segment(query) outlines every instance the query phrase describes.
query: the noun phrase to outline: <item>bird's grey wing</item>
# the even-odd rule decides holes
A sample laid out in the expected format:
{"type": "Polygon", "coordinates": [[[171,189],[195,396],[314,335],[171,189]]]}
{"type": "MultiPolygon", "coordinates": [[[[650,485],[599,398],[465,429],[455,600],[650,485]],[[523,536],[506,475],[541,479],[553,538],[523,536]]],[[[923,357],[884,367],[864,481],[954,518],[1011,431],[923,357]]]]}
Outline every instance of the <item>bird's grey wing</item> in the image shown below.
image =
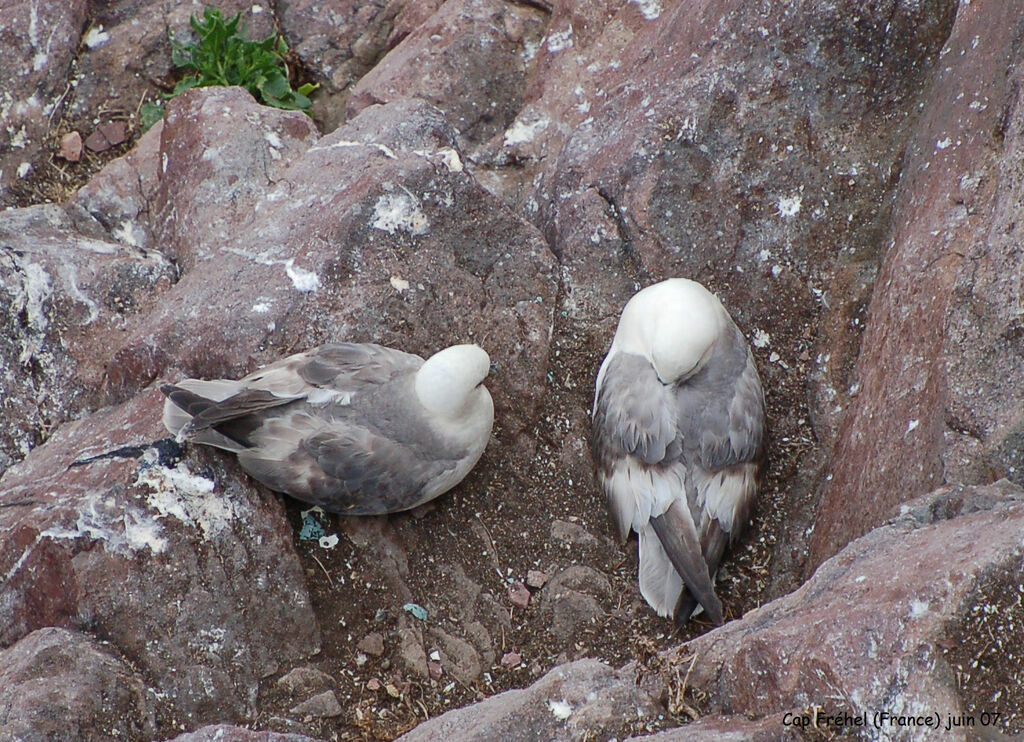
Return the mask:
{"type": "Polygon", "coordinates": [[[411,446],[397,442],[364,427],[350,424],[329,426],[312,431],[316,423],[282,417],[271,420],[259,436],[273,441],[272,445],[250,449],[239,454],[239,460],[248,472],[271,488],[338,513],[355,515],[378,514],[408,509],[421,501],[424,491],[432,481],[455,468],[458,460],[431,457],[411,446]]]}
{"type": "Polygon", "coordinates": [[[748,346],[733,323],[727,329],[731,336],[721,345],[721,349],[699,373],[678,386],[676,393],[679,429],[686,453],[706,469],[716,470],[758,458],[763,442],[765,415],[762,386],[748,346]]]}
{"type": "Polygon", "coordinates": [[[339,343],[325,345],[310,353],[308,359],[295,370],[308,384],[344,391],[351,391],[365,385],[377,385],[385,383],[400,375],[413,373],[422,366],[423,360],[416,355],[374,344],[339,343]]]}
{"type": "Polygon", "coordinates": [[[633,478],[623,468],[638,463],[652,468],[679,455],[679,446],[675,430],[675,413],[665,388],[658,379],[653,367],[643,357],[619,352],[608,360],[595,395],[592,422],[592,451],[621,539],[625,538],[634,522],[645,523],[650,517],[651,503],[636,497],[633,487],[623,480],[633,478]]]}
{"type": "Polygon", "coordinates": [[[373,344],[347,343],[325,344],[307,352],[295,354],[264,367],[238,381],[244,388],[268,391],[278,396],[295,398],[307,397],[314,401],[348,401],[348,397],[353,393],[385,383],[400,375],[414,373],[424,362],[419,356],[373,344]]]}
{"type": "Polygon", "coordinates": [[[678,428],[682,443],[684,459],[690,464],[695,496],[690,503],[691,511],[703,534],[710,520],[718,519],[726,533],[734,535],[749,515],[756,489],[756,480],[764,445],[765,409],[762,387],[750,350],[738,329],[730,322],[728,340],[702,371],[677,388],[676,395],[678,428]]]}

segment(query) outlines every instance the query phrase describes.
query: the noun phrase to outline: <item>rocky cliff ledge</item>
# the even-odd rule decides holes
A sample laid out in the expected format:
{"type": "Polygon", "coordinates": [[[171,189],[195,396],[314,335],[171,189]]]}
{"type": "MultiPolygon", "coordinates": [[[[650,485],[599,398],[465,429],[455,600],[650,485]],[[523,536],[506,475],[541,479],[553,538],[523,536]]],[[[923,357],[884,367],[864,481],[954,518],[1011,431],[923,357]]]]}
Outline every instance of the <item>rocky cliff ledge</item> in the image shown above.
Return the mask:
{"type": "Polygon", "coordinates": [[[407,740],[824,739],[841,732],[881,739],[961,739],[1024,733],[1024,177],[1024,16],[1014,2],[657,0],[222,3],[224,13],[242,11],[254,38],[282,32],[304,74],[320,83],[311,116],[259,106],[242,88],[195,89],[170,101],[163,121],[141,136],[135,111],[173,79],[168,30],[182,35],[202,5],[168,1],[11,0],[0,13],[0,236],[0,738],[26,740],[407,740]],[[753,345],[766,387],[771,429],[767,476],[753,526],[732,549],[717,582],[729,622],[713,631],[697,622],[679,636],[650,612],[636,589],[635,545],[616,543],[592,476],[586,440],[593,379],[624,302],[639,287],[675,274],[700,280],[718,293],[753,345]],[[492,356],[496,430],[481,463],[457,489],[422,510],[387,518],[325,518],[253,483],[228,455],[175,444],[160,426],[160,381],[242,375],[289,352],[339,340],[378,342],[425,355],[454,342],[480,342],[492,356]],[[70,132],[106,137],[75,162],[56,153],[70,132]],[[86,185],[54,197],[75,176],[86,185]]]}

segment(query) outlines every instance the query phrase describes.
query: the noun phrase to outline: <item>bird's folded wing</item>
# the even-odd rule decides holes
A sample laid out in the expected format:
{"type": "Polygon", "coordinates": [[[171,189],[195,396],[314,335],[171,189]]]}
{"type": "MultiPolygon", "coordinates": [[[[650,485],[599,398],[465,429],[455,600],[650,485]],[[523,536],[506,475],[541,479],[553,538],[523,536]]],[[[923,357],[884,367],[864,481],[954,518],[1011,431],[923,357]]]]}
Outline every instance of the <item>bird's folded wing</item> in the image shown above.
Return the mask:
{"type": "Polygon", "coordinates": [[[666,390],[647,361],[639,356],[619,354],[609,360],[596,393],[593,415],[592,436],[592,449],[599,476],[609,500],[610,509],[618,527],[620,538],[625,538],[631,528],[646,523],[652,512],[659,514],[680,494],[669,485],[676,484],[681,492],[682,480],[677,476],[655,476],[651,470],[663,463],[677,458],[680,450],[675,431],[674,409],[666,395],[666,390]]]}
{"type": "Polygon", "coordinates": [[[610,359],[596,393],[593,415],[593,443],[595,458],[600,466],[630,454],[648,465],[655,465],[678,454],[678,450],[673,448],[676,438],[675,411],[666,395],[666,387],[659,381],[653,368],[645,358],[631,354],[619,353],[610,359]]]}
{"type": "Polygon", "coordinates": [[[415,447],[399,443],[359,426],[346,426],[325,430],[289,441],[287,432],[275,431],[276,451],[260,450],[245,451],[239,455],[244,467],[255,477],[272,488],[318,504],[331,511],[347,514],[377,514],[406,509],[418,504],[424,490],[434,479],[455,468],[457,461],[448,459],[433,459],[420,453],[415,447]]]}
{"type": "Polygon", "coordinates": [[[302,361],[294,365],[294,373],[309,385],[340,391],[355,391],[364,386],[382,384],[401,374],[413,373],[421,367],[424,361],[416,355],[374,344],[339,343],[325,345],[304,355],[302,361]]]}
{"type": "Polygon", "coordinates": [[[741,336],[733,348],[734,358],[715,359],[715,365],[706,366],[704,371],[676,390],[676,407],[679,433],[684,447],[694,462],[708,471],[717,471],[730,466],[755,460],[762,450],[765,415],[763,391],[752,356],[741,336]]]}

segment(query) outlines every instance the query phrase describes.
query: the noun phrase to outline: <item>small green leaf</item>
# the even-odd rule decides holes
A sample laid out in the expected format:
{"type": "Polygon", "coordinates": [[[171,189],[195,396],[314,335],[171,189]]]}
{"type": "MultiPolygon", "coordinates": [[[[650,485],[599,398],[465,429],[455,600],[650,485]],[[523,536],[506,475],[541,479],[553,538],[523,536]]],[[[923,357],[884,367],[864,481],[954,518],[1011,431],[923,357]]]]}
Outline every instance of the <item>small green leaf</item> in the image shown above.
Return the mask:
{"type": "Polygon", "coordinates": [[[200,81],[198,77],[194,76],[190,76],[179,81],[175,86],[171,98],[193,88],[200,86],[200,81]]]}
{"type": "Polygon", "coordinates": [[[154,103],[144,103],[139,110],[139,123],[143,132],[147,131],[155,124],[162,119],[164,112],[164,108],[162,104],[154,103]]]}

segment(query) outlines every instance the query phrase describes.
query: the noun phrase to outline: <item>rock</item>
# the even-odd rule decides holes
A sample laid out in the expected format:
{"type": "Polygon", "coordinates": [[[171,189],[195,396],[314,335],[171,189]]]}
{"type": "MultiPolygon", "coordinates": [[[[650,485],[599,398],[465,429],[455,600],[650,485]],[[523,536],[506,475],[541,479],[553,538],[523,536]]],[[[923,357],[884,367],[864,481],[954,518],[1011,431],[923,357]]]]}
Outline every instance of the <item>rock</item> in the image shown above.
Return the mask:
{"type": "Polygon", "coordinates": [[[404,671],[417,676],[426,677],[429,673],[426,651],[423,644],[422,633],[419,628],[415,626],[413,621],[405,616],[399,618],[399,626],[397,632],[399,644],[397,656],[402,665],[404,671]]]}
{"type": "Polygon", "coordinates": [[[321,691],[332,688],[335,684],[334,678],[327,674],[313,667],[304,666],[295,668],[277,680],[277,686],[293,697],[307,695],[312,692],[321,691]]]}
{"type": "MultiPolygon", "coordinates": [[[[786,717],[782,714],[752,720],[739,715],[720,716],[702,718],[674,729],[641,737],[645,742],[796,742],[807,738],[807,730],[798,728],[792,722],[792,716],[786,717]]],[[[630,741],[642,739],[630,737],[630,741]]],[[[823,722],[822,729],[826,729],[823,722]]]]}
{"type": "Polygon", "coordinates": [[[894,206],[899,215],[883,238],[889,247],[868,312],[855,375],[857,388],[834,452],[813,537],[808,572],[847,543],[891,515],[897,505],[948,481],[983,483],[1005,477],[1024,484],[1021,462],[1024,392],[1017,382],[1024,372],[1020,346],[1022,327],[1014,279],[1024,268],[1024,258],[1017,249],[1023,228],[1017,214],[1024,189],[1016,175],[1024,154],[1019,125],[1024,119],[1019,88],[1002,71],[1008,59],[1018,54],[1010,9],[994,8],[987,13],[960,12],[941,54],[949,61],[939,70],[918,128],[909,144],[904,172],[913,175],[901,179],[894,206]],[[849,492],[858,493],[855,507],[850,507],[849,492]],[[985,45],[974,44],[985,33],[985,45]]]}
{"type": "Polygon", "coordinates": [[[512,651],[505,653],[501,658],[500,664],[504,667],[511,668],[509,669],[515,668],[522,664],[522,657],[519,653],[512,651]]]}
{"type": "Polygon", "coordinates": [[[180,717],[197,724],[218,719],[252,720],[260,679],[320,649],[319,632],[281,505],[241,477],[235,464],[221,457],[190,458],[167,436],[160,421],[162,396],[154,389],[121,406],[103,409],[59,428],[49,440],[4,474],[0,486],[0,571],[8,577],[0,586],[0,646],[8,646],[40,627],[57,626],[99,633],[132,662],[180,717]]]}
{"type": "Polygon", "coordinates": [[[530,602],[531,594],[529,590],[523,583],[516,581],[508,588],[508,594],[510,602],[516,607],[523,609],[527,608],[530,602]]]}
{"type": "Polygon", "coordinates": [[[152,228],[149,218],[150,203],[159,184],[161,160],[160,148],[163,125],[162,120],[136,141],[135,146],[125,155],[110,162],[72,197],[69,206],[73,214],[83,209],[102,227],[110,240],[124,246],[143,249],[152,248],[152,228]]]}
{"type": "MultiPolygon", "coordinates": [[[[994,703],[984,677],[1012,678],[1020,672],[1014,653],[997,652],[984,661],[982,675],[961,674],[990,642],[1004,642],[1024,619],[1019,609],[1006,609],[1020,593],[1019,576],[1024,557],[1020,536],[1024,521],[1024,490],[1006,482],[984,487],[949,486],[908,504],[898,518],[855,541],[824,563],[800,589],[694,640],[667,656],[668,666],[685,673],[693,656],[697,655],[687,686],[700,692],[705,716],[742,712],[753,718],[773,716],[789,711],[800,713],[811,703],[822,703],[827,713],[905,712],[909,709],[939,709],[955,716],[994,703]],[[981,616],[1001,614],[1002,626],[980,629],[981,616]]],[[[997,702],[1001,709],[1017,709],[1024,700],[1011,679],[997,702]]],[[[670,669],[669,695],[680,685],[670,669]]]]}
{"type": "Polygon", "coordinates": [[[526,585],[531,588],[537,590],[541,589],[546,584],[548,577],[543,571],[537,570],[528,570],[526,580],[526,585]]]}
{"type": "Polygon", "coordinates": [[[371,632],[362,638],[357,646],[359,650],[371,656],[378,657],[383,654],[385,647],[383,636],[378,632],[371,632]]]}
{"type": "Polygon", "coordinates": [[[470,142],[482,142],[502,131],[510,124],[519,108],[529,60],[526,48],[538,41],[543,30],[543,15],[533,8],[490,0],[449,0],[386,55],[353,88],[348,103],[350,116],[370,105],[415,97],[427,100],[442,110],[461,136],[470,142]]]}
{"type": "Polygon", "coordinates": [[[608,578],[592,567],[577,565],[568,568],[551,579],[543,591],[542,614],[549,633],[561,644],[570,644],[575,640],[582,625],[593,622],[606,615],[599,600],[612,600],[613,591],[608,578]]]}
{"type": "MultiPolygon", "coordinates": [[[[442,669],[465,685],[471,685],[481,674],[485,668],[479,652],[470,642],[452,635],[440,628],[433,628],[428,632],[431,642],[440,649],[439,656],[431,657],[431,664],[438,664],[430,676],[442,669]]],[[[438,672],[436,679],[440,676],[438,672]]]]}
{"type": "Polygon", "coordinates": [[[157,700],[142,679],[109,649],[81,633],[59,628],[43,628],[29,634],[0,652],[0,738],[25,742],[89,739],[97,740],[136,739],[153,739],[156,732],[157,700]]]}
{"type": "Polygon", "coordinates": [[[577,590],[601,599],[610,600],[614,597],[614,592],[608,578],[595,568],[583,565],[574,565],[564,570],[549,580],[545,592],[545,599],[552,597],[556,598],[559,593],[568,590],[577,590]]]}
{"type": "Polygon", "coordinates": [[[122,121],[104,123],[96,128],[90,136],[86,138],[84,145],[90,150],[97,153],[105,151],[124,142],[127,136],[126,126],[122,121]]]}
{"type": "Polygon", "coordinates": [[[334,692],[330,691],[324,691],[291,708],[290,713],[298,716],[318,718],[327,718],[341,715],[343,710],[334,692]]]}
{"type": "Polygon", "coordinates": [[[61,139],[61,145],[57,156],[70,162],[77,162],[81,160],[83,142],[80,134],[75,130],[64,135],[61,139]]]}
{"type": "Polygon", "coordinates": [[[47,205],[0,212],[0,307],[0,359],[6,372],[0,375],[0,393],[7,402],[0,414],[0,473],[39,444],[54,427],[95,405],[109,346],[119,341],[130,317],[152,307],[155,296],[174,282],[174,267],[162,255],[114,240],[101,224],[76,209],[47,205]]]}
{"type": "Polygon", "coordinates": [[[550,531],[552,538],[574,546],[592,547],[596,547],[599,543],[596,537],[579,524],[562,520],[556,519],[552,521],[550,531]]]}
{"type": "Polygon", "coordinates": [[[249,729],[222,724],[201,727],[194,731],[180,735],[167,742],[320,742],[317,738],[309,737],[301,734],[281,733],[265,731],[254,731],[249,729]]]}
{"type": "Polygon", "coordinates": [[[543,739],[552,741],[619,738],[634,729],[643,728],[643,724],[658,714],[659,706],[635,685],[631,676],[622,676],[597,660],[587,659],[570,663],[554,669],[528,688],[504,692],[472,706],[448,712],[422,724],[400,738],[401,742],[415,742],[442,739],[452,742],[470,742],[474,740],[530,740],[543,739]]]}

